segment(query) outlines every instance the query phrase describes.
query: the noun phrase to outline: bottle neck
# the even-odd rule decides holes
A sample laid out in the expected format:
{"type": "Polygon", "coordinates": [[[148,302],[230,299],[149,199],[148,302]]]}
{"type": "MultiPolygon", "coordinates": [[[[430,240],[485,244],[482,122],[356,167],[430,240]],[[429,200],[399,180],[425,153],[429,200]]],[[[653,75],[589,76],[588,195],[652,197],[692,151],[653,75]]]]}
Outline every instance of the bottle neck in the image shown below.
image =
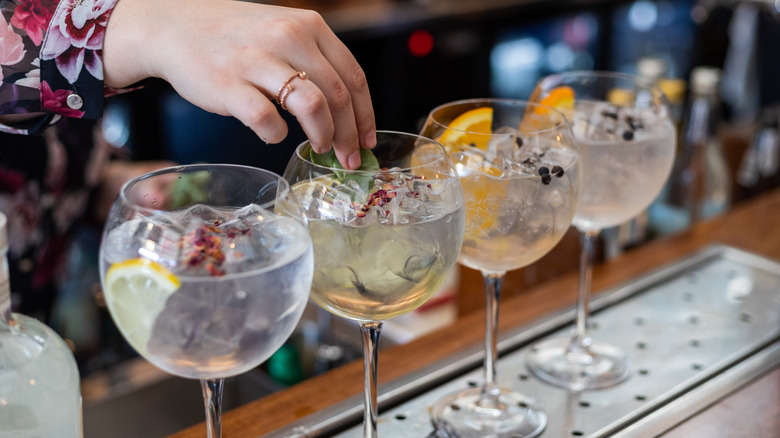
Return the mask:
{"type": "Polygon", "coordinates": [[[684,128],[685,136],[685,140],[687,147],[692,149],[705,148],[713,137],[716,135],[716,127],[719,117],[719,113],[718,100],[716,95],[702,94],[694,94],[691,100],[686,120],[687,124],[684,128]]]}
{"type": "Polygon", "coordinates": [[[4,250],[0,261],[0,324],[8,324],[11,320],[11,304],[10,281],[8,265],[6,253],[4,250]]]}

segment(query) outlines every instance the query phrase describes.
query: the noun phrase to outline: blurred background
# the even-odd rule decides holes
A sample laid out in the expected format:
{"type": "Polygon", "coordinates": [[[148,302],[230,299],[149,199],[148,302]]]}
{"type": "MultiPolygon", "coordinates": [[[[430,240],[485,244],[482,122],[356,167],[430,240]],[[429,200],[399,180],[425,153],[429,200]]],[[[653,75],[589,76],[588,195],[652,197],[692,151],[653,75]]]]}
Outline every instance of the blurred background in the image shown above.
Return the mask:
{"type": "MultiPolygon", "coordinates": [[[[429,109],[448,101],[474,97],[528,98],[538,78],[551,73],[577,69],[612,70],[643,75],[660,83],[680,126],[678,167],[713,182],[713,192],[700,194],[718,205],[703,216],[670,217],[662,199],[633,223],[604,232],[599,257],[605,260],[646,241],[683,231],[692,223],[720,213],[778,184],[778,111],[780,88],[780,0],[635,0],[358,0],[288,1],[276,4],[317,10],[355,55],[367,74],[379,129],[417,131],[429,109]],[[713,132],[707,145],[687,145],[685,133],[693,100],[692,72],[703,65],[716,68],[713,132]],[[698,161],[690,157],[699,154],[709,157],[698,161]]],[[[198,383],[167,376],[137,357],[114,327],[102,298],[97,269],[97,252],[101,229],[84,225],[71,252],[69,275],[64,281],[51,325],[72,345],[83,379],[85,437],[163,436],[203,420],[198,383]],[[144,434],[134,427],[142,417],[144,434]]],[[[121,160],[167,159],[181,163],[222,162],[252,165],[282,173],[292,152],[305,136],[289,115],[290,135],[281,145],[264,145],[238,121],[207,113],[182,100],[165,82],[149,81],[142,90],[112,98],[104,116],[103,132],[121,160]]],[[[357,329],[310,308],[293,338],[266,365],[226,383],[226,410],[360,357],[357,329]]],[[[460,267],[449,284],[427,308],[385,326],[382,347],[408,341],[463,314],[482,310],[482,291],[460,291],[458,279],[477,274],[460,267]]],[[[556,275],[576,269],[579,244],[574,232],[539,263],[509,275],[504,286],[507,296],[556,275]]]]}

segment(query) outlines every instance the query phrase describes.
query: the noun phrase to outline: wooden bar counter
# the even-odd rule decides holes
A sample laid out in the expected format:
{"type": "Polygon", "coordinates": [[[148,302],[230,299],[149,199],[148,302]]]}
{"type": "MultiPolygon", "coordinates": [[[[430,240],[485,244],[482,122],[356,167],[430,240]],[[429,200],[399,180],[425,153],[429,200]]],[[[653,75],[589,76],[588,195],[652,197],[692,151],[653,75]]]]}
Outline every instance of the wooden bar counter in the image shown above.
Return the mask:
{"type": "MultiPolygon", "coordinates": [[[[593,282],[594,294],[660,267],[712,244],[724,244],[780,261],[780,189],[769,193],[737,205],[726,215],[698,225],[683,233],[649,243],[595,267],[593,282]]],[[[363,387],[363,361],[356,361],[228,412],[223,415],[223,435],[227,438],[256,438],[360,393],[363,387]]],[[[664,434],[663,438],[732,437],[780,437],[780,369],[776,368],[722,400],[712,400],[712,405],[664,434]]],[[[483,343],[484,329],[484,314],[477,311],[463,314],[449,327],[426,335],[407,344],[391,347],[381,351],[379,362],[380,392],[383,383],[394,380],[463,350],[483,343]]],[[[556,311],[574,306],[576,295],[577,273],[569,270],[566,274],[526,289],[511,281],[505,283],[506,297],[501,304],[500,329],[504,330],[528,324],[556,311]]],[[[467,273],[461,277],[461,293],[471,293],[481,296],[483,285],[479,275],[467,273]]],[[[201,424],[171,435],[175,438],[202,438],[206,435],[205,426],[201,424]]]]}

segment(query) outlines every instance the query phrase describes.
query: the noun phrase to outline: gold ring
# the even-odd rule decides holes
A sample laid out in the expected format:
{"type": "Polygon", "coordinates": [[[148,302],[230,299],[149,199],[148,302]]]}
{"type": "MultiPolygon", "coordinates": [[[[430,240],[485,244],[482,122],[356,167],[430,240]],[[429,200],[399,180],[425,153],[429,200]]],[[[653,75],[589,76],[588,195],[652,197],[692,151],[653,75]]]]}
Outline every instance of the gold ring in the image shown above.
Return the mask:
{"type": "Polygon", "coordinates": [[[287,110],[285,102],[290,93],[294,90],[294,86],[290,83],[295,79],[298,78],[302,80],[306,80],[309,78],[305,72],[297,72],[284,82],[284,84],[280,88],[276,95],[276,100],[283,110],[287,110]]]}

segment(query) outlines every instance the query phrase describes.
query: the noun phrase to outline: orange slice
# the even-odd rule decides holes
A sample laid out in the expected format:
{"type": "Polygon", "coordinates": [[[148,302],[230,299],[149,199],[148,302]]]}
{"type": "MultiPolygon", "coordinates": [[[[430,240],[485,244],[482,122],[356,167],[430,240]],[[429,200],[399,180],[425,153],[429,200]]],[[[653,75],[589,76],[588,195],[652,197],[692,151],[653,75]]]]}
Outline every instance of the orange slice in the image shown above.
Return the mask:
{"type": "Polygon", "coordinates": [[[492,132],[493,110],[491,107],[482,107],[465,112],[454,119],[442,135],[439,140],[447,149],[451,153],[473,146],[483,151],[487,150],[489,140],[489,136],[492,132]]]}
{"type": "MultiPolygon", "coordinates": [[[[569,111],[574,109],[574,90],[568,86],[562,85],[549,90],[549,94],[539,101],[539,104],[558,109],[565,114],[569,111]]],[[[521,132],[525,132],[536,131],[546,129],[556,124],[549,116],[549,112],[545,107],[537,106],[532,111],[527,110],[525,115],[519,126],[521,132]]],[[[536,101],[539,97],[540,91],[537,87],[530,101],[536,101]]]]}
{"type": "Polygon", "coordinates": [[[484,161],[484,154],[474,151],[465,151],[453,155],[453,159],[459,169],[460,179],[464,194],[466,210],[466,236],[477,240],[484,239],[487,232],[496,226],[496,215],[505,196],[507,180],[502,178],[503,174],[502,170],[484,161]]]}
{"type": "MultiPolygon", "coordinates": [[[[541,104],[553,107],[560,110],[569,109],[574,109],[574,92],[572,88],[568,86],[560,86],[550,90],[548,95],[541,100],[541,104]]],[[[542,108],[537,108],[537,112],[542,111],[542,115],[546,111],[542,108]]]]}
{"type": "Polygon", "coordinates": [[[474,174],[461,178],[466,208],[466,236],[470,239],[483,240],[490,229],[494,229],[497,225],[497,214],[506,195],[508,180],[500,178],[502,173],[499,169],[481,167],[474,174]]]}

